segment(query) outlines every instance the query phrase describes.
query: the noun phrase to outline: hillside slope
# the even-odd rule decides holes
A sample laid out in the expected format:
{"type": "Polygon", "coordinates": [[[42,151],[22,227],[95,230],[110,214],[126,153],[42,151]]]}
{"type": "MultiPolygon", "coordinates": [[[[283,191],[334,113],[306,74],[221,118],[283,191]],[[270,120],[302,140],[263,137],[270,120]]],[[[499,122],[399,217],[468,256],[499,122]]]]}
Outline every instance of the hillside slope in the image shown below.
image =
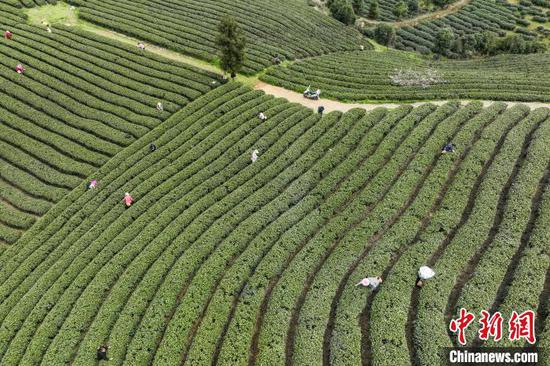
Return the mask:
{"type": "MultiPolygon", "coordinates": [[[[359,364],[368,357],[386,365],[407,364],[411,356],[406,341],[407,311],[393,312],[397,298],[407,310],[414,290],[415,272],[422,260],[436,254],[442,266],[461,266],[479,250],[500,250],[483,242],[508,226],[514,212],[522,212],[501,263],[479,262],[481,271],[496,265],[502,267],[485,289],[488,301],[509,278],[501,275],[508,264],[521,270],[512,260],[514,247],[520,254],[536,229],[540,210],[534,205],[547,183],[550,151],[544,147],[550,135],[548,111],[496,104],[486,109],[476,102],[462,108],[454,103],[371,111],[357,110],[320,116],[305,108],[229,82],[196,100],[115,156],[95,174],[102,185],[94,191],[75,189],[0,258],[4,265],[0,271],[0,355],[2,365],[33,364],[90,364],[98,344],[108,343],[113,364],[219,364],[223,365],[272,364],[320,365],[325,359],[341,365],[359,364]],[[363,276],[382,273],[385,280],[380,292],[373,292],[354,286],[363,276]],[[484,229],[465,246],[461,238],[470,224],[484,229]],[[459,146],[455,154],[442,155],[441,146],[451,140],[459,146]],[[125,191],[131,193],[137,201],[127,210],[121,201],[125,191]],[[465,249],[462,258],[452,254],[457,245],[465,249]],[[265,123],[257,118],[259,111],[269,116],[265,123]],[[258,161],[251,162],[252,150],[258,150],[258,161]],[[159,147],[153,153],[147,148],[151,142],[159,147]],[[368,354],[362,354],[362,345],[368,345],[368,354]],[[494,220],[497,230],[488,230],[494,220]]],[[[424,334],[424,306],[409,316],[420,319],[418,328],[412,329],[420,351],[435,341],[424,334]]],[[[441,270],[441,276],[452,281],[438,297],[420,298],[418,302],[435,301],[444,310],[454,282],[441,270]]],[[[440,333],[438,345],[451,342],[446,333],[447,323],[431,319],[430,327],[440,333]]],[[[461,304],[478,290],[462,285],[461,304]]],[[[543,282],[532,282],[528,293],[541,294],[543,282]]]]}
{"type": "Polygon", "coordinates": [[[173,50],[211,61],[218,56],[214,43],[220,18],[224,15],[232,15],[243,28],[247,42],[246,59],[244,73],[255,73],[271,65],[275,54],[287,59],[303,58],[338,51],[359,49],[360,44],[368,45],[367,41],[356,30],[320,13],[304,3],[280,0],[186,0],[154,1],[71,0],[70,3],[79,6],[79,15],[81,19],[148,41],[173,50]]]}
{"type": "Polygon", "coordinates": [[[314,89],[320,88],[324,97],[348,101],[379,100],[428,100],[471,99],[550,102],[550,54],[516,55],[501,55],[485,59],[458,61],[431,61],[407,52],[388,50],[379,52],[373,51],[341,53],[317,57],[270,69],[261,79],[272,84],[301,92],[308,86],[314,89]]]}
{"type": "Polygon", "coordinates": [[[151,54],[143,54],[132,48],[84,33],[58,28],[51,34],[40,28],[22,24],[2,14],[0,24],[14,33],[13,40],[0,39],[0,178],[0,243],[12,243],[53,205],[123,148],[128,146],[189,102],[219,85],[216,76],[192,67],[162,59],[151,54]],[[20,63],[26,68],[23,74],[16,73],[15,68],[20,63]],[[160,101],[163,105],[163,112],[155,108],[160,101]]]}

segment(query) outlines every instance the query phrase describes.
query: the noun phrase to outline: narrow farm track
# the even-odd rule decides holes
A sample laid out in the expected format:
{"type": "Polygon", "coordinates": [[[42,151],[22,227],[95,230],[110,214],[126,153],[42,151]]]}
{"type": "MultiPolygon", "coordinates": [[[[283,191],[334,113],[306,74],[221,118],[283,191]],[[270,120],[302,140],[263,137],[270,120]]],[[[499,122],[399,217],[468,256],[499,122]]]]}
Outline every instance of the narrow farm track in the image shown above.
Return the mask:
{"type": "Polygon", "coordinates": [[[487,237],[478,249],[475,255],[471,257],[468,263],[459,276],[449,296],[447,308],[446,319],[450,319],[455,312],[458,303],[462,294],[463,289],[467,284],[483,257],[483,255],[493,243],[503,221],[505,217],[505,213],[508,205],[510,190],[522,168],[525,163],[525,159],[527,156],[533,135],[544,121],[542,119],[529,133],[526,137],[521,148],[521,153],[517,160],[509,177],[500,194],[492,226],[487,237]]]}
{"type": "MultiPolygon", "coordinates": [[[[432,12],[422,14],[413,18],[403,20],[389,23],[397,27],[413,26],[423,21],[430,20],[435,20],[447,16],[456,12],[465,6],[469,4],[472,0],[461,0],[454,2],[442,9],[432,12]]],[[[376,21],[370,19],[360,18],[359,21],[370,25],[374,25],[388,22],[376,21]]]]}
{"type": "MultiPolygon", "coordinates": [[[[298,204],[288,211],[267,227],[260,233],[250,241],[250,244],[247,249],[248,252],[255,247],[263,244],[265,248],[264,250],[269,251],[269,244],[277,241],[295,222],[300,220],[310,212],[303,210],[302,212],[300,204],[298,204]],[[260,241],[258,238],[261,234],[263,236],[270,235],[270,240],[269,242],[265,239],[260,241]],[[272,232],[280,232],[281,234],[272,239],[272,232]],[[280,221],[286,226],[277,227],[277,225],[281,225],[280,221]],[[294,213],[293,211],[298,211],[298,213],[294,213]]],[[[334,164],[339,163],[339,160],[331,160],[331,152],[336,149],[342,149],[338,144],[343,142],[340,140],[345,140],[349,133],[353,133],[364,112],[358,110],[355,115],[349,114],[347,119],[343,119],[337,122],[343,126],[348,126],[352,122],[350,126],[345,128],[346,135],[340,135],[341,139],[336,139],[337,142],[329,147],[326,155],[316,162],[315,166],[312,167],[312,170],[318,170],[320,175],[327,175],[329,171],[324,171],[319,168],[324,165],[327,166],[326,163],[330,161],[334,164]]],[[[215,342],[210,342],[204,341],[198,345],[191,348],[191,355],[184,354],[184,362],[188,362],[191,364],[208,361],[203,359],[199,358],[204,351],[204,346],[210,343],[215,346],[215,342]],[[193,354],[194,348],[200,348],[200,354],[193,354]]],[[[226,279],[228,272],[238,271],[246,263],[239,263],[239,265],[234,268],[228,269],[237,261],[244,262],[239,258],[243,256],[243,252],[238,255],[231,258],[230,266],[227,266],[222,277],[217,282],[218,284],[229,283],[233,282],[226,279]]],[[[211,324],[207,328],[207,334],[201,334],[200,331],[197,337],[195,333],[190,339],[190,343],[194,341],[197,338],[204,338],[208,336],[208,334],[216,334],[211,329],[211,324]]],[[[318,188],[318,185],[323,183],[322,179],[317,186],[311,187],[311,191],[306,192],[306,196],[300,200],[303,202],[307,199],[307,195],[318,188]]],[[[209,298],[205,311],[200,318],[202,321],[206,314],[210,319],[211,315],[206,313],[206,308],[210,306],[212,298],[209,298]]],[[[225,292],[230,291],[235,291],[235,289],[225,285],[225,292]]],[[[219,308],[214,313],[216,317],[220,317],[219,308]]],[[[309,204],[310,210],[315,209],[316,205],[314,204],[309,204]]],[[[215,349],[212,363],[218,356],[215,349]]],[[[353,144],[352,140],[348,140],[348,143],[353,144]]],[[[341,155],[337,158],[343,159],[343,155],[341,155]]],[[[246,281],[247,277],[245,276],[243,280],[246,281]]],[[[244,281],[241,289],[246,283],[244,281]]],[[[257,265],[256,263],[253,267],[254,269],[257,265]]],[[[261,262],[261,256],[260,259],[257,263],[261,262]]],[[[217,304],[214,300],[214,306],[217,304]]],[[[322,204],[323,203],[317,203],[317,205],[322,204]]],[[[216,286],[216,290],[218,290],[218,286],[216,286]]],[[[248,273],[254,273],[252,271],[248,273]]]]}
{"type": "MultiPolygon", "coordinates": [[[[449,101],[432,101],[408,103],[373,103],[369,104],[355,103],[345,103],[329,99],[312,100],[304,98],[302,94],[300,93],[262,82],[258,82],[255,86],[255,89],[264,91],[265,93],[286,99],[294,103],[299,103],[309,108],[316,110],[319,106],[323,106],[326,111],[340,111],[345,112],[355,108],[360,108],[368,110],[372,110],[376,108],[395,108],[404,104],[411,105],[415,107],[427,104],[442,105],[449,101]]],[[[550,108],[550,103],[532,102],[528,102],[506,101],[505,103],[510,106],[519,105],[525,105],[533,109],[538,108],[550,108]]],[[[499,102],[495,101],[482,100],[481,103],[486,107],[499,102]]]]}
{"type": "MultiPolygon", "coordinates": [[[[460,219],[460,227],[456,229],[456,234],[450,242],[446,243],[445,250],[441,252],[436,252],[437,245],[433,245],[445,239],[445,233],[435,233],[439,239],[433,240],[426,240],[424,245],[427,249],[425,256],[427,261],[434,251],[439,256],[433,267],[437,274],[437,281],[432,281],[420,291],[418,299],[418,309],[423,310],[417,312],[414,330],[414,336],[415,352],[420,364],[429,364],[438,359],[436,349],[443,347],[450,347],[452,343],[448,337],[448,327],[433,320],[443,318],[447,312],[448,296],[452,291],[462,270],[467,266],[469,259],[473,257],[490,231],[494,220],[501,191],[509,179],[509,174],[503,175],[502,171],[512,172],[516,163],[521,159],[522,147],[527,137],[537,125],[543,122],[548,114],[547,110],[540,109],[527,114],[527,109],[515,109],[514,113],[503,114],[503,121],[502,128],[511,123],[516,124],[507,135],[505,140],[484,176],[474,202],[473,208],[467,220],[460,219]],[[522,123],[516,123],[519,118],[522,123]]],[[[488,135],[483,138],[496,144],[503,132],[488,135]]],[[[447,229],[451,232],[452,226],[447,229]]]]}
{"type": "MultiPolygon", "coordinates": [[[[385,85],[352,78],[372,60],[354,64],[353,57],[371,51],[355,52],[361,38],[348,38],[345,44],[327,43],[329,37],[357,36],[328,18],[309,18],[309,9],[294,4],[295,15],[280,18],[278,1],[266,3],[264,13],[255,1],[135,0],[72,0],[86,19],[141,38],[145,37],[177,51],[147,44],[145,52],[136,48],[137,39],[77,20],[73,11],[71,25],[54,25],[51,34],[28,23],[13,4],[42,5],[50,0],[0,0],[1,23],[14,31],[14,40],[0,38],[0,211],[0,365],[87,365],[96,362],[98,344],[109,344],[110,365],[272,365],[276,366],[437,365],[441,349],[457,344],[447,325],[460,306],[472,311],[537,311],[537,345],[544,348],[550,340],[548,305],[550,257],[548,251],[550,104],[507,102],[508,97],[529,100],[546,100],[546,58],[496,57],[487,62],[465,61],[451,83],[428,88],[416,97],[427,100],[440,91],[449,99],[457,89],[473,98],[492,95],[505,101],[421,101],[412,105],[345,103],[333,100],[310,101],[297,93],[260,82],[280,68],[270,66],[272,54],[303,59],[281,65],[300,74],[310,65],[320,65],[311,72],[320,82],[334,80],[335,91],[372,84],[371,92],[384,91],[385,85]],[[198,61],[215,52],[211,44],[218,18],[227,12],[238,14],[240,23],[253,37],[245,69],[250,75],[234,82],[223,80],[214,60],[198,61]],[[433,267],[437,276],[418,290],[413,281],[420,265],[433,267]],[[356,285],[361,278],[381,275],[385,280],[376,291],[356,285]],[[301,18],[301,29],[324,27],[315,37],[289,32],[301,18]],[[450,141],[457,145],[454,154],[441,154],[441,147],[450,141]],[[126,208],[121,200],[128,191],[136,201],[126,208]],[[17,62],[25,65],[24,75],[13,72],[17,62]],[[95,189],[84,188],[91,178],[99,182],[95,189]],[[500,72],[502,78],[490,85],[485,82],[500,72]],[[331,73],[343,58],[342,73],[331,73]],[[277,40],[272,30],[287,29],[277,40]],[[322,104],[326,113],[315,113],[322,104]]],[[[386,68],[374,66],[371,76],[384,78],[386,68]]],[[[465,0],[455,6],[476,2],[486,14],[485,0],[465,0]]],[[[503,346],[523,346],[505,339],[503,346]]],[[[495,20],[506,15],[496,8],[495,20]]],[[[407,90],[394,100],[406,100],[407,90]]],[[[469,344],[493,346],[495,342],[469,344]]]]}
{"type": "MultiPolygon", "coordinates": [[[[505,130],[496,131],[495,129],[490,133],[498,138],[500,132],[502,134],[494,146],[490,155],[480,169],[470,192],[459,221],[457,225],[453,227],[437,247],[434,253],[426,260],[426,265],[432,267],[436,264],[438,260],[443,254],[448,246],[453,240],[459,230],[467,221],[474,207],[475,200],[477,196],[484,177],[492,164],[495,158],[500,151],[508,135],[514,126],[522,120],[519,118],[515,120],[515,124],[509,124],[505,130]]],[[[412,289],[406,328],[411,364],[415,365],[419,363],[414,343],[415,335],[415,323],[417,318],[417,314],[420,292],[420,288],[416,287],[412,289]]]]}
{"type": "MultiPolygon", "coordinates": [[[[366,247],[369,248],[377,241],[377,238],[381,236],[408,208],[412,204],[425,180],[431,172],[432,164],[428,164],[426,169],[421,176],[418,177],[418,182],[414,185],[414,189],[410,193],[406,194],[408,198],[402,207],[387,221],[383,225],[373,237],[367,241],[366,247]]],[[[311,284],[317,276],[322,277],[319,273],[327,260],[330,261],[333,252],[339,243],[337,242],[327,253],[324,258],[320,261],[318,266],[306,283],[307,284],[296,307],[296,310],[295,314],[299,314],[306,300],[306,296],[312,296],[308,294],[311,284]]],[[[400,174],[388,183],[384,196],[393,189],[395,184],[400,180],[402,175],[409,170],[411,162],[413,162],[413,157],[418,159],[418,155],[423,152],[419,146],[418,150],[412,152],[400,174]]],[[[432,138],[432,134],[436,132],[436,127],[440,129],[440,125],[435,125],[424,143],[428,143],[432,138]]],[[[454,117],[454,114],[441,122],[442,125],[447,123],[447,120],[454,117]]],[[[360,224],[359,220],[350,230],[354,230],[360,224]]],[[[296,319],[296,323],[298,323],[298,315],[295,315],[296,319]]],[[[318,299],[314,302],[318,303],[318,299]]],[[[291,340],[293,337],[289,337],[291,340]]]]}
{"type": "MultiPolygon", "coordinates": [[[[544,190],[550,183],[550,161],[549,165],[546,169],[546,173],[541,179],[536,191],[532,198],[531,202],[530,217],[521,237],[521,242],[513,256],[507,269],[503,280],[499,285],[495,299],[489,311],[492,314],[500,310],[501,305],[506,300],[512,282],[520,265],[520,261],[529,243],[531,234],[534,228],[534,226],[539,216],[542,202],[542,197],[544,190]]],[[[481,346],[484,342],[478,339],[473,342],[473,346],[481,346]]]]}
{"type": "MultiPolygon", "coordinates": [[[[495,120],[502,108],[494,112],[477,114],[470,120],[468,125],[461,128],[451,139],[462,147],[459,155],[452,163],[444,161],[433,162],[434,168],[432,181],[439,182],[439,191],[436,196],[431,192],[431,196],[419,191],[416,198],[418,201],[417,206],[423,207],[424,211],[415,212],[414,206],[397,221],[393,224],[395,228],[387,233],[385,239],[381,232],[368,241],[376,242],[388,240],[404,243],[395,250],[392,250],[392,256],[385,268],[381,267],[375,263],[363,264],[363,268],[383,268],[381,275],[387,285],[381,291],[369,293],[366,304],[361,314],[361,320],[363,339],[363,350],[366,351],[374,343],[378,344],[380,340],[373,341],[373,334],[380,338],[380,333],[375,330],[386,325],[378,325],[378,308],[386,309],[388,300],[395,297],[385,293],[389,291],[403,292],[400,288],[393,291],[393,277],[401,268],[402,258],[430,227],[433,218],[440,209],[449,191],[455,189],[457,185],[462,183],[457,177],[463,167],[464,161],[469,158],[470,151],[476,144],[485,128],[495,120]],[[414,230],[404,230],[403,226],[409,227],[408,221],[412,214],[423,219],[417,221],[416,234],[412,237],[414,230]],[[431,207],[426,204],[421,202],[431,203],[431,207]],[[380,293],[383,296],[377,297],[380,293]]],[[[428,180],[425,185],[424,190],[432,190],[438,187],[428,180]]],[[[372,356],[363,352],[367,359],[372,363],[372,356]]],[[[385,319],[382,323],[391,323],[390,319],[385,319]]],[[[401,330],[400,324],[394,321],[397,328],[401,330]]],[[[364,260],[366,256],[362,255],[360,260],[364,260]]],[[[339,297],[335,297],[336,305],[339,297]]],[[[397,356],[393,356],[398,363],[397,356]]],[[[373,252],[374,258],[378,257],[373,252]]]]}
{"type": "MultiPolygon", "coordinates": [[[[16,20],[2,19],[15,35],[12,40],[2,39],[0,43],[0,91],[3,95],[0,101],[0,116],[2,137],[1,164],[3,168],[2,179],[22,189],[28,195],[56,203],[108,160],[194,99],[220,85],[216,75],[154,56],[145,56],[134,49],[106,40],[101,47],[88,41],[84,48],[81,41],[94,36],[79,33],[80,40],[69,29],[49,34],[39,28],[24,24],[16,20]],[[17,63],[22,63],[27,70],[21,76],[13,71],[17,63]],[[166,107],[161,113],[155,107],[160,100],[166,107]],[[163,71],[158,70],[159,65],[163,65],[163,71]]],[[[12,244],[22,235],[11,232],[7,241],[12,244]]],[[[11,190],[12,201],[17,205],[18,195],[11,190]]],[[[47,210],[40,209],[40,216],[47,210]]],[[[24,197],[21,205],[26,205],[24,197]]]]}

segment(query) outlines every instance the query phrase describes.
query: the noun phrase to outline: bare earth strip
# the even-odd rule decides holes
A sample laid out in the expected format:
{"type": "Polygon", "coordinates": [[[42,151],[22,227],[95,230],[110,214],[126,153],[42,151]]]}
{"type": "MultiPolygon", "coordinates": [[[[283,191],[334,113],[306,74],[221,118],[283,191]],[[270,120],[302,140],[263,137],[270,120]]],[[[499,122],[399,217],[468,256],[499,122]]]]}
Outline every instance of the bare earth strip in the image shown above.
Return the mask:
{"type": "MultiPolygon", "coordinates": [[[[236,80],[257,90],[262,90],[267,94],[286,99],[291,102],[296,103],[315,110],[320,106],[324,107],[326,112],[338,111],[345,112],[355,108],[360,108],[371,110],[381,107],[386,108],[394,108],[406,104],[414,106],[418,106],[429,103],[436,105],[446,104],[446,100],[416,102],[417,103],[375,103],[371,104],[345,103],[334,100],[324,99],[316,101],[304,98],[302,94],[259,81],[258,76],[245,76],[239,75],[236,80]]],[[[55,6],[49,5],[31,9],[29,13],[30,22],[40,26],[43,21],[51,20],[46,14],[50,11],[63,25],[70,26],[127,44],[137,45],[140,40],[79,20],[77,10],[72,10],[67,4],[59,4],[55,6]]],[[[216,65],[154,45],[146,44],[146,51],[168,59],[188,64],[207,71],[222,74],[222,70],[216,65]]],[[[399,26],[413,25],[422,20],[438,18],[457,11],[472,0],[460,0],[443,10],[421,15],[415,18],[393,23],[399,26]]],[[[510,106],[517,104],[524,104],[533,109],[541,107],[550,108],[550,103],[530,102],[526,103],[510,101],[504,102],[510,106]]],[[[493,104],[493,101],[480,101],[486,106],[493,104]]]]}
{"type": "MultiPolygon", "coordinates": [[[[302,94],[279,87],[261,82],[255,84],[255,89],[264,91],[267,94],[273,95],[284,98],[291,102],[301,104],[305,106],[316,110],[319,106],[323,106],[326,112],[337,111],[345,112],[355,108],[362,108],[368,110],[372,110],[380,107],[387,108],[395,108],[404,104],[415,106],[427,104],[441,105],[447,103],[447,101],[433,101],[410,103],[394,104],[390,103],[372,104],[346,103],[327,99],[313,100],[304,98],[302,94]]],[[[541,107],[550,108],[550,103],[528,102],[511,102],[503,102],[511,106],[521,104],[528,106],[533,109],[541,107]]],[[[488,106],[496,102],[494,101],[481,101],[484,106],[488,106]]]]}
{"type": "Polygon", "coordinates": [[[367,25],[374,25],[382,23],[386,23],[394,25],[396,27],[413,26],[425,20],[431,20],[440,18],[456,12],[471,2],[471,0],[460,0],[440,10],[423,14],[413,18],[407,19],[400,21],[392,22],[376,21],[368,19],[362,18],[358,21],[364,23],[367,25]]]}

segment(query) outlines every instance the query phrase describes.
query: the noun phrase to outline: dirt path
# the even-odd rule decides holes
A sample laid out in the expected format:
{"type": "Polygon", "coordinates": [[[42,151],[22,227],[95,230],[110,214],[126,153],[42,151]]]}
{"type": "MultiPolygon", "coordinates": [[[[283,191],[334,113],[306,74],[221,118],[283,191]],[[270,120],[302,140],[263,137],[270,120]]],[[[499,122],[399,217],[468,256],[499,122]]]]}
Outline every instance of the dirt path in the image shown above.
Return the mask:
{"type": "Polygon", "coordinates": [[[364,18],[360,18],[359,21],[369,25],[373,25],[381,23],[386,23],[394,25],[396,27],[413,26],[424,20],[428,20],[437,19],[456,12],[465,6],[469,4],[472,0],[459,0],[445,8],[437,11],[426,13],[413,18],[407,19],[401,21],[393,22],[376,21],[364,18]]]}
{"type": "MultiPolygon", "coordinates": [[[[326,112],[337,111],[346,112],[354,108],[362,108],[368,110],[372,110],[380,107],[387,108],[395,108],[404,104],[415,106],[427,104],[443,105],[447,102],[446,100],[438,101],[431,101],[411,103],[391,103],[371,104],[349,103],[345,103],[333,100],[323,99],[315,101],[304,98],[302,94],[262,82],[258,82],[255,86],[255,89],[264,91],[267,95],[268,94],[284,98],[293,103],[298,103],[315,110],[320,106],[324,106],[326,112]]],[[[524,102],[526,103],[510,101],[511,102],[504,102],[510,105],[523,104],[528,106],[533,109],[541,107],[550,108],[550,104],[546,103],[532,102],[524,102]]],[[[485,107],[497,102],[495,101],[481,101],[485,107]]]]}
{"type": "MultiPolygon", "coordinates": [[[[300,104],[315,110],[322,105],[327,112],[336,111],[346,112],[354,108],[360,108],[371,110],[381,107],[386,108],[395,108],[400,105],[407,104],[417,106],[429,103],[441,105],[447,102],[443,100],[439,101],[408,103],[383,103],[377,104],[345,103],[333,100],[325,99],[317,101],[306,99],[299,93],[259,81],[258,76],[245,76],[239,75],[236,80],[256,90],[261,90],[268,94],[286,99],[291,102],[300,104]]],[[[28,11],[29,23],[41,26],[44,21],[54,25],[58,23],[75,27],[110,39],[137,46],[138,39],[89,23],[78,18],[78,9],[73,9],[68,5],[61,2],[56,5],[50,5],[33,8],[28,11]]],[[[146,51],[176,61],[185,63],[207,71],[222,74],[221,69],[214,64],[151,44],[146,43],[146,51]]],[[[410,25],[425,19],[441,17],[456,11],[468,4],[472,0],[459,0],[445,9],[431,13],[421,15],[415,18],[393,23],[401,26],[410,25]]],[[[550,103],[522,103],[532,108],[545,107],[550,109],[550,103]]],[[[491,105],[494,101],[482,101],[485,106],[491,105]]],[[[505,102],[512,106],[521,102],[505,102]]],[[[362,19],[367,22],[378,23],[373,21],[362,19]]]]}

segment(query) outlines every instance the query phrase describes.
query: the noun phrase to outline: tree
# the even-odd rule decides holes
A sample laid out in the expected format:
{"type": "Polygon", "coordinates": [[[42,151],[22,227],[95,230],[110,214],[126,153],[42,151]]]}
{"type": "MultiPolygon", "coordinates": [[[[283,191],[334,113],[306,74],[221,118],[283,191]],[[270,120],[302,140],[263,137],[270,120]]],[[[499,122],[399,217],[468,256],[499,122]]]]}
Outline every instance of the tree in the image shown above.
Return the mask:
{"type": "Polygon", "coordinates": [[[369,8],[368,17],[372,19],[377,19],[379,16],[379,4],[378,0],[373,0],[370,4],[369,8]]]}
{"type": "Polygon", "coordinates": [[[395,16],[399,19],[400,19],[406,14],[407,10],[407,6],[404,1],[401,0],[396,4],[394,9],[393,12],[395,16]]]}
{"type": "Polygon", "coordinates": [[[418,0],[408,0],[407,4],[408,12],[408,13],[413,15],[418,14],[420,9],[418,0]]]}
{"type": "Polygon", "coordinates": [[[515,34],[513,35],[509,35],[500,41],[500,49],[506,52],[517,54],[525,53],[526,47],[527,47],[524,38],[519,35],[515,34]]]}
{"type": "Polygon", "coordinates": [[[220,65],[223,70],[234,75],[241,69],[244,62],[245,56],[244,51],[246,43],[242,30],[233,18],[229,16],[225,16],[221,20],[218,26],[218,35],[216,39],[216,44],[220,51],[220,65]]]}
{"type": "Polygon", "coordinates": [[[375,29],[375,33],[374,37],[377,42],[384,45],[389,46],[393,45],[395,41],[396,35],[395,28],[391,25],[384,23],[380,23],[375,29]]]}
{"type": "Polygon", "coordinates": [[[329,8],[333,17],[337,20],[347,25],[352,25],[355,21],[355,14],[352,6],[348,0],[332,0],[329,4],[329,8]]]}
{"type": "Polygon", "coordinates": [[[352,0],[352,6],[355,13],[357,15],[361,16],[364,12],[364,0],[352,0]]]}
{"type": "Polygon", "coordinates": [[[449,28],[443,28],[438,31],[436,36],[435,45],[435,51],[441,54],[446,54],[449,50],[453,44],[454,36],[453,31],[449,28]]]}
{"type": "Polygon", "coordinates": [[[447,6],[452,1],[450,0],[431,0],[433,4],[437,6],[442,8],[447,6]]]}

